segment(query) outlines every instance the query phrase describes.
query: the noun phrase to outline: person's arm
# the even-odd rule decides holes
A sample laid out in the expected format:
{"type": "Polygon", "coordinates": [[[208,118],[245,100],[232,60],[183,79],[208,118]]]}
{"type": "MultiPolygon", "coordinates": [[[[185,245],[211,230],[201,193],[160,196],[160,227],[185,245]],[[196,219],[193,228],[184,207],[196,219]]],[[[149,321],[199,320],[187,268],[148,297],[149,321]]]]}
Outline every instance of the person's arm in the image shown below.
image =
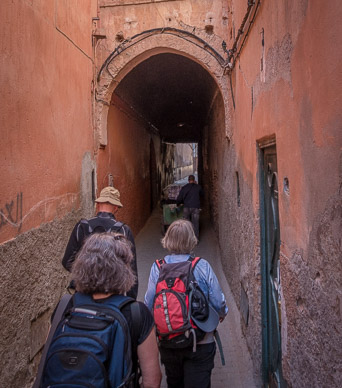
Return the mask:
{"type": "Polygon", "coordinates": [[[147,290],[145,296],[144,301],[145,305],[149,308],[150,312],[152,310],[155,293],[157,281],[158,281],[159,271],[157,266],[156,263],[153,263],[150,273],[147,290]]]}
{"type": "Polygon", "coordinates": [[[225,297],[222,290],[217,278],[209,263],[208,262],[209,270],[209,278],[208,276],[209,284],[209,301],[217,311],[220,317],[220,322],[224,319],[228,312],[228,307],[226,303],[225,297]]]}
{"type": "Polygon", "coordinates": [[[127,292],[127,295],[135,299],[137,298],[138,292],[138,276],[137,263],[136,248],[134,239],[133,234],[131,230],[128,225],[124,225],[125,230],[125,234],[127,238],[130,242],[131,244],[131,248],[133,256],[133,260],[131,264],[131,269],[132,267],[133,272],[136,276],[136,281],[132,288],[127,292]]]}
{"type": "Polygon", "coordinates": [[[77,235],[77,231],[79,227],[79,223],[77,223],[73,229],[72,233],[71,234],[62,260],[62,264],[64,268],[70,272],[76,255],[81,247],[83,239],[83,233],[82,236],[82,240],[78,242],[77,235]]]}
{"type": "Polygon", "coordinates": [[[227,308],[225,297],[222,290],[217,278],[210,264],[202,258],[195,268],[196,274],[195,272],[196,279],[199,275],[199,285],[202,289],[207,295],[209,302],[219,315],[221,321],[224,319],[228,312],[228,306],[227,308]],[[207,290],[203,289],[206,288],[207,290]],[[204,287],[201,286],[204,285],[204,287]]]}
{"type": "Polygon", "coordinates": [[[161,373],[159,361],[159,353],[157,344],[156,337],[155,329],[153,329],[149,335],[143,343],[138,346],[137,351],[142,377],[142,383],[141,387],[146,388],[159,388],[160,386],[162,374],[161,373]]]}

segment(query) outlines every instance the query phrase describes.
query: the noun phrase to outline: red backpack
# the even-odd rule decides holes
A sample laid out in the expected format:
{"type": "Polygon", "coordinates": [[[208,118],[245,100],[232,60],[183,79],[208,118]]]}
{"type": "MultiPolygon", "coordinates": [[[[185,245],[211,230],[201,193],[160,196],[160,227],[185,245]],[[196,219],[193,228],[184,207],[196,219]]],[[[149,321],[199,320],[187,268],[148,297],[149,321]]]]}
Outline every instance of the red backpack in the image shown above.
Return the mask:
{"type": "Polygon", "coordinates": [[[202,319],[206,319],[209,313],[209,307],[207,299],[198,285],[193,273],[195,267],[201,258],[199,257],[194,258],[190,257],[187,261],[172,263],[166,263],[164,259],[157,260],[156,263],[159,269],[159,276],[156,287],[156,292],[153,305],[153,314],[160,346],[170,348],[183,348],[193,345],[193,350],[196,351],[196,343],[204,338],[205,332],[196,327],[190,316],[202,319]]]}

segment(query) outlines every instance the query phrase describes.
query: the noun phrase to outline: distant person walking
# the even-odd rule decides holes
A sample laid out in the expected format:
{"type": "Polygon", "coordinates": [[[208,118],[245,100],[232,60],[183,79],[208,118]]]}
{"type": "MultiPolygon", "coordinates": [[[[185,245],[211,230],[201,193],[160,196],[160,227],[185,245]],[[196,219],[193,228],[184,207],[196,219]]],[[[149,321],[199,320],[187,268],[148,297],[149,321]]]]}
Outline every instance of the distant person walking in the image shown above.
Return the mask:
{"type": "Polygon", "coordinates": [[[101,191],[100,195],[95,201],[97,204],[97,212],[96,216],[88,220],[86,219],[81,219],[75,226],[72,232],[61,264],[70,272],[77,253],[78,253],[81,248],[86,237],[94,233],[114,232],[124,235],[130,243],[133,256],[133,259],[131,263],[132,269],[136,277],[136,281],[132,288],[128,291],[127,295],[135,299],[137,298],[138,290],[136,251],[135,243],[133,235],[129,226],[116,220],[115,215],[119,209],[123,207],[123,206],[120,200],[120,192],[115,188],[110,186],[105,188],[101,191]]]}
{"type": "Polygon", "coordinates": [[[203,191],[201,187],[195,180],[194,175],[189,175],[188,180],[189,183],[183,186],[178,196],[176,201],[177,205],[184,204],[183,213],[184,218],[190,221],[193,225],[195,234],[199,241],[199,220],[201,203],[200,200],[203,195],[203,191]]]}

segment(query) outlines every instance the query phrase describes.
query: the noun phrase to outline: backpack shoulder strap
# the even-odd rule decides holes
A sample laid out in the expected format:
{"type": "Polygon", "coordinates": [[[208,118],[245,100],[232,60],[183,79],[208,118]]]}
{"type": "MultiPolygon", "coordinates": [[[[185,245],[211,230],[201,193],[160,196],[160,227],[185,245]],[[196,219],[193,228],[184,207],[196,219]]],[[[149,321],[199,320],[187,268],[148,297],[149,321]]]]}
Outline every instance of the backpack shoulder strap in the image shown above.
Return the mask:
{"type": "MultiPolygon", "coordinates": [[[[132,370],[133,366],[132,353],[133,347],[134,345],[132,341],[133,337],[131,332],[129,328],[129,325],[125,316],[122,312],[122,308],[128,304],[134,304],[135,300],[133,298],[123,295],[113,295],[107,299],[102,305],[106,308],[112,310],[118,320],[120,326],[121,326],[123,337],[121,334],[119,340],[124,342],[124,346],[126,350],[123,355],[123,361],[126,366],[124,375],[124,379],[120,386],[124,387],[128,387],[129,382],[133,379],[132,370]]],[[[110,363],[114,362],[117,357],[113,352],[110,357],[111,359],[110,363]]],[[[109,375],[111,370],[109,367],[109,375]]]]}
{"type": "Polygon", "coordinates": [[[58,305],[52,321],[51,327],[44,347],[39,366],[37,374],[36,379],[32,388],[40,388],[41,379],[46,358],[52,339],[57,327],[63,316],[70,302],[72,295],[70,294],[64,294],[58,305]]]}
{"type": "Polygon", "coordinates": [[[81,240],[80,233],[80,229],[83,228],[86,230],[87,234],[91,234],[93,230],[92,229],[90,225],[88,220],[86,219],[81,219],[78,224],[76,232],[76,238],[79,243],[81,240]]]}
{"type": "Polygon", "coordinates": [[[201,259],[201,257],[189,257],[188,261],[190,261],[192,266],[192,271],[193,271],[198,263],[201,259]]]}
{"type": "Polygon", "coordinates": [[[124,227],[123,226],[126,224],[124,223],[119,221],[115,221],[114,225],[112,226],[119,229],[124,227]]]}
{"type": "Polygon", "coordinates": [[[87,219],[81,219],[80,222],[80,224],[84,225],[88,227],[90,227],[89,222],[89,220],[87,219]]]}
{"type": "Polygon", "coordinates": [[[132,303],[136,301],[136,300],[128,296],[122,295],[117,295],[114,297],[114,301],[116,298],[117,302],[117,306],[120,310],[126,305],[130,303],[132,303]]]}
{"type": "Polygon", "coordinates": [[[160,259],[159,259],[155,261],[156,264],[159,270],[160,270],[161,267],[165,262],[164,258],[160,259]]]}
{"type": "MultiPolygon", "coordinates": [[[[116,232],[122,231],[122,233],[125,237],[126,235],[126,231],[124,227],[125,224],[122,222],[118,221],[113,218],[109,218],[105,220],[108,221],[107,225],[107,229],[105,226],[106,232],[107,232],[111,231],[116,232]]],[[[103,226],[103,218],[102,221],[100,217],[95,217],[95,218],[97,221],[99,226],[103,226]]]]}
{"type": "Polygon", "coordinates": [[[132,340],[133,346],[135,353],[133,354],[136,354],[137,348],[137,341],[139,336],[140,328],[140,324],[141,316],[139,304],[139,303],[135,301],[131,303],[130,304],[130,308],[132,319],[132,340]]]}
{"type": "Polygon", "coordinates": [[[117,229],[117,231],[120,230],[122,230],[122,234],[126,237],[126,231],[124,227],[125,223],[119,221],[115,221],[115,223],[111,229],[117,229]]]}
{"type": "Polygon", "coordinates": [[[137,339],[139,336],[140,327],[139,329],[140,318],[140,310],[139,303],[134,299],[130,297],[122,295],[115,295],[111,302],[121,311],[123,307],[129,304],[130,306],[130,310],[132,318],[133,337],[131,338],[137,339]]]}

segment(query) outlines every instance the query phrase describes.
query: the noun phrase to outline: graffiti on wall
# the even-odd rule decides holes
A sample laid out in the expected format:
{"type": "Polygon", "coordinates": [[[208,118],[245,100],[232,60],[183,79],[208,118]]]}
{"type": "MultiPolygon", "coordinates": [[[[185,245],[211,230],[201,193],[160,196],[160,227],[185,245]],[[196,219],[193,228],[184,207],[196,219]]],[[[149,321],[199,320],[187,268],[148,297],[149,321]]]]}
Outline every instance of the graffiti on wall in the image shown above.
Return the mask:
{"type": "Polygon", "coordinates": [[[23,218],[23,193],[21,192],[17,194],[16,198],[8,202],[2,207],[0,209],[0,230],[6,225],[8,224],[15,228],[17,228],[19,233],[22,226],[23,218]]]}

